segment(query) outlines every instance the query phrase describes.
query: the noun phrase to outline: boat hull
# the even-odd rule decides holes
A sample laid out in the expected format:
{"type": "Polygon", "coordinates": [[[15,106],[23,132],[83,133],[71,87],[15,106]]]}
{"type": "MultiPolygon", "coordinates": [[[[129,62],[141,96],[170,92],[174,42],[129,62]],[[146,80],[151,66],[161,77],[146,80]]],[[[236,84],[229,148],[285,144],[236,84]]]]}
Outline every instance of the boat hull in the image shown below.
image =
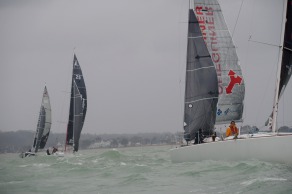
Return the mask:
{"type": "Polygon", "coordinates": [[[19,154],[19,157],[24,158],[25,157],[36,156],[36,153],[32,152],[24,152],[26,153],[23,152],[19,154]]]}
{"type": "Polygon", "coordinates": [[[202,144],[179,147],[170,150],[170,155],[172,162],[197,162],[205,160],[226,161],[242,161],[251,159],[255,159],[268,162],[272,162],[283,163],[287,164],[292,165],[292,134],[287,135],[275,136],[257,137],[253,137],[244,139],[228,140],[202,144]]]}

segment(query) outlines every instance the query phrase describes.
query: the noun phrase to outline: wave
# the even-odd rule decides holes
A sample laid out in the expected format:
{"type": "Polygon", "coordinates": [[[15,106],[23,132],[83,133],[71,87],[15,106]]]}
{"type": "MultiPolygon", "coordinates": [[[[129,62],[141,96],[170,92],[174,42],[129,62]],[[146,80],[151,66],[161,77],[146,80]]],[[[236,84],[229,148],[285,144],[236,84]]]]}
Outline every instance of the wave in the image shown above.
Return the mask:
{"type": "Polygon", "coordinates": [[[245,181],[239,184],[247,186],[254,184],[258,182],[267,182],[272,181],[270,182],[283,181],[287,181],[287,179],[283,178],[273,178],[263,177],[259,177],[261,178],[257,178],[245,181]]]}

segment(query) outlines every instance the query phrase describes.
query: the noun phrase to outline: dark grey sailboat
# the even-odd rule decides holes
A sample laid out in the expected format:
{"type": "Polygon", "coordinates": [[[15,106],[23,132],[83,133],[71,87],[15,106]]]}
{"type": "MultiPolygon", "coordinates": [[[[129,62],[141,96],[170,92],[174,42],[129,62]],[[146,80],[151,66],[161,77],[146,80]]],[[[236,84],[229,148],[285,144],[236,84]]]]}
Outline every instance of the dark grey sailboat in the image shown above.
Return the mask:
{"type": "Polygon", "coordinates": [[[43,149],[45,146],[49,136],[52,121],[51,120],[51,109],[49,97],[48,92],[46,86],[45,86],[39,114],[38,122],[36,131],[32,147],[29,151],[21,154],[20,156],[22,157],[35,155],[38,151],[39,149],[43,149]]]}
{"type": "Polygon", "coordinates": [[[68,145],[73,146],[73,152],[77,152],[79,148],[79,141],[85,118],[87,109],[87,96],[85,84],[84,79],[81,68],[77,59],[76,55],[74,53],[73,68],[72,78],[71,91],[71,96],[70,103],[69,118],[67,128],[66,140],[65,147],[65,152],[66,150],[66,146],[68,145]]]}

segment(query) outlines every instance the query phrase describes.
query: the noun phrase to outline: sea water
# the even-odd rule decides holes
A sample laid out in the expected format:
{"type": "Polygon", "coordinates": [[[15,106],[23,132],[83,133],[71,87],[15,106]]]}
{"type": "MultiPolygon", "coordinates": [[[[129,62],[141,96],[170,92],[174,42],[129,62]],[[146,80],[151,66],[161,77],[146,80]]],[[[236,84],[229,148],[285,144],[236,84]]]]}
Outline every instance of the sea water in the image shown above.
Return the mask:
{"type": "Polygon", "coordinates": [[[133,193],[150,194],[155,193],[159,194],[212,193],[254,193],[259,194],[274,193],[292,193],[292,167],[281,164],[277,164],[254,160],[250,160],[238,162],[229,162],[211,161],[180,163],[172,163],[170,159],[169,152],[172,146],[150,146],[146,147],[141,147],[106,149],[81,150],[76,154],[67,154],[63,157],[47,156],[43,153],[39,153],[38,156],[33,157],[21,158],[16,154],[0,154],[0,193],[23,194],[39,193],[58,194],[86,193],[105,194],[122,194],[133,193]]]}

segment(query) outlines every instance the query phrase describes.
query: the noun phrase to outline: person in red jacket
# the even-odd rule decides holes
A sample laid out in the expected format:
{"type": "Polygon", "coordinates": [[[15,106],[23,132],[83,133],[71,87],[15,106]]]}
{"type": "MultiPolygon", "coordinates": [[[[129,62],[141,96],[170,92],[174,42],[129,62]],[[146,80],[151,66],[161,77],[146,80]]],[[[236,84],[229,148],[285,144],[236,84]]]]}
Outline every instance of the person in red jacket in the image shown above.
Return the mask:
{"type": "Polygon", "coordinates": [[[230,125],[226,130],[226,137],[233,136],[236,138],[237,138],[238,134],[238,128],[236,126],[234,121],[231,121],[230,125]]]}

